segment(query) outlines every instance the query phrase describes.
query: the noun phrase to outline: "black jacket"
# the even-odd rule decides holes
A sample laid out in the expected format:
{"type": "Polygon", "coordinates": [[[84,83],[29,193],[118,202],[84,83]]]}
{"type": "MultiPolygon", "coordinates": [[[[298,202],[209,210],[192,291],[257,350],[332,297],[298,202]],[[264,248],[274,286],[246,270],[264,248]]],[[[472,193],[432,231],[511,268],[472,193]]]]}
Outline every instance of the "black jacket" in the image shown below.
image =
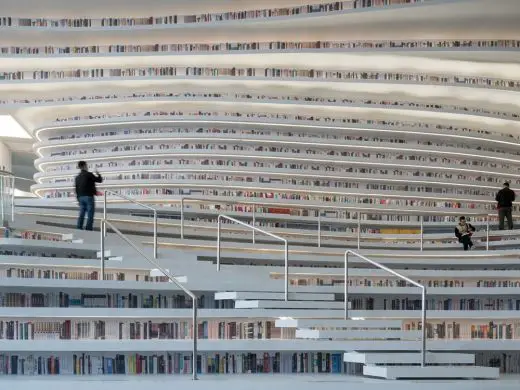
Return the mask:
{"type": "Polygon", "coordinates": [[[84,196],[95,196],[97,193],[96,187],[96,183],[102,183],[103,181],[101,175],[95,175],[87,170],[83,170],[75,177],[75,189],[77,198],[84,196]]]}
{"type": "Polygon", "coordinates": [[[498,207],[501,208],[512,207],[512,206],[513,201],[515,201],[515,192],[509,188],[504,188],[498,192],[495,199],[498,203],[498,207]]]}

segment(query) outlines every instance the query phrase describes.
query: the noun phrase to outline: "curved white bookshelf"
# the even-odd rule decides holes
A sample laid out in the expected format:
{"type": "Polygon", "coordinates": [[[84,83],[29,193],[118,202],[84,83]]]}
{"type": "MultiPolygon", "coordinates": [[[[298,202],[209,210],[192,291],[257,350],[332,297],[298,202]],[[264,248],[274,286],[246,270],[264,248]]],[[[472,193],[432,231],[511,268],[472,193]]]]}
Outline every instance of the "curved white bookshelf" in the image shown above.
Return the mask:
{"type": "MultiPolygon", "coordinates": [[[[499,7],[485,0],[437,0],[409,4],[401,0],[349,1],[290,11],[264,11],[250,1],[241,2],[242,11],[222,3],[196,12],[194,4],[155,7],[158,16],[131,6],[138,20],[122,17],[123,8],[102,21],[96,8],[68,20],[51,5],[45,17],[36,10],[21,10],[0,18],[0,111],[17,119],[35,139],[35,194],[44,198],[17,201],[15,221],[1,230],[0,271],[0,376],[6,375],[5,362],[34,370],[34,357],[62,367],[60,374],[78,374],[77,357],[126,363],[130,375],[138,353],[157,359],[157,366],[177,358],[189,363],[193,335],[189,329],[193,304],[166,278],[108,231],[105,243],[105,274],[100,276],[100,232],[71,231],[78,216],[73,184],[77,160],[85,160],[106,179],[97,189],[113,191],[158,208],[158,261],[198,296],[201,373],[213,372],[216,354],[257,354],[272,372],[293,372],[293,362],[321,360],[327,372],[352,372],[345,351],[370,351],[362,358],[398,362],[419,362],[421,327],[425,326],[427,351],[446,352],[446,364],[470,362],[455,369],[470,376],[484,365],[487,378],[498,376],[497,363],[506,372],[520,372],[520,230],[498,231],[494,196],[507,179],[515,190],[520,183],[520,80],[517,1],[504,0],[499,7]],[[222,213],[288,239],[287,300],[284,295],[285,265],[283,250],[272,240],[230,223],[222,223],[222,269],[217,272],[215,242],[218,215],[222,213]],[[344,275],[344,256],[347,246],[426,285],[426,324],[421,324],[421,303],[417,288],[372,268],[352,254],[347,282],[344,275]],[[474,252],[464,252],[452,232],[461,214],[477,227],[474,252]],[[420,40],[410,37],[411,26],[424,26],[420,40]],[[350,320],[337,325],[344,318],[346,301],[350,320]]],[[[148,254],[153,246],[151,212],[108,193],[108,219],[148,254]]],[[[96,229],[103,214],[103,197],[97,197],[96,229]]],[[[265,8],[280,8],[275,0],[266,0],[265,8]]],[[[393,376],[390,368],[376,375],[393,376]]]]}

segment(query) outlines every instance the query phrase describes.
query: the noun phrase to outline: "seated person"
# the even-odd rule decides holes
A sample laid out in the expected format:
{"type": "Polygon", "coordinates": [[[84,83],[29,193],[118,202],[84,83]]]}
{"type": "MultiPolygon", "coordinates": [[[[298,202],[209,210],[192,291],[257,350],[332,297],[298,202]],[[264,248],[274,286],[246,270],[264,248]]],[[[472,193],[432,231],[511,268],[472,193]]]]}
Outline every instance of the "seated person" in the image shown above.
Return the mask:
{"type": "Polygon", "coordinates": [[[472,234],[476,230],[471,224],[467,222],[464,216],[459,217],[459,224],[455,228],[455,236],[458,238],[459,242],[463,244],[464,251],[470,250],[473,246],[473,243],[471,239],[472,234]]]}

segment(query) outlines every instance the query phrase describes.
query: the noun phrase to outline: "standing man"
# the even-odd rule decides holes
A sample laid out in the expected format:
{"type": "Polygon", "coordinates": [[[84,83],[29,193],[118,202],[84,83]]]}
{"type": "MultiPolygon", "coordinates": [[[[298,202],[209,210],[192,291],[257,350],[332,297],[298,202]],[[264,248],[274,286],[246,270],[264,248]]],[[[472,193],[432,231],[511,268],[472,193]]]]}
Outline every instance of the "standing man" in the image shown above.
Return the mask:
{"type": "Polygon", "coordinates": [[[82,230],[86,213],[87,215],[87,222],[84,230],[92,231],[93,227],[95,207],[94,197],[97,193],[96,187],[96,183],[102,183],[103,181],[102,176],[96,171],[95,175],[88,171],[88,167],[86,161],[80,161],[77,168],[82,171],[75,177],[75,188],[77,199],[80,209],[77,225],[77,229],[82,230]]]}
{"type": "Polygon", "coordinates": [[[499,230],[504,230],[504,220],[507,219],[508,225],[508,229],[513,230],[512,208],[513,203],[515,200],[515,192],[509,188],[509,183],[505,182],[502,189],[498,192],[495,199],[498,204],[499,226],[499,230]]]}

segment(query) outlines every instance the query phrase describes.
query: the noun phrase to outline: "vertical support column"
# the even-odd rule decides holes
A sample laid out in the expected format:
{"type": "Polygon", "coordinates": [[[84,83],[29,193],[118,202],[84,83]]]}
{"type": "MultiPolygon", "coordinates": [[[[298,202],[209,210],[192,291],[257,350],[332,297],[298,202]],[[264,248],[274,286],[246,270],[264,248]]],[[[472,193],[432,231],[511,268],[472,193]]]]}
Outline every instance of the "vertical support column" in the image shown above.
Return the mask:
{"type": "Polygon", "coordinates": [[[318,242],[318,247],[321,247],[321,210],[318,210],[318,238],[317,236],[318,242]]]}
{"type": "Polygon", "coordinates": [[[344,256],[344,319],[347,320],[349,319],[348,295],[348,281],[349,277],[348,270],[348,265],[349,253],[350,252],[346,251],[344,256]]]}
{"type": "Polygon", "coordinates": [[[217,220],[217,271],[220,271],[220,265],[221,247],[221,220],[220,215],[217,220]]]}
{"type": "MultiPolygon", "coordinates": [[[[252,226],[255,227],[256,225],[256,219],[255,210],[256,208],[254,204],[253,203],[252,210],[252,226]]],[[[256,242],[256,232],[253,228],[252,233],[252,243],[255,244],[256,242]]]]}
{"type": "Polygon", "coordinates": [[[284,257],[285,278],[285,301],[288,301],[288,289],[289,283],[288,278],[289,274],[288,253],[288,243],[286,239],[284,242],[285,258],[284,257]]]}
{"type": "Polygon", "coordinates": [[[490,217],[488,214],[486,217],[486,251],[489,251],[489,247],[490,231],[490,217]]]}
{"type": "Polygon", "coordinates": [[[14,176],[12,176],[11,184],[10,189],[11,187],[11,221],[14,222],[15,218],[15,188],[16,181],[14,176]]]}
{"type": "Polygon", "coordinates": [[[158,217],[157,214],[157,210],[154,210],[153,215],[154,220],[153,222],[153,226],[154,232],[153,230],[154,238],[153,248],[154,254],[154,259],[157,259],[158,253],[158,230],[157,221],[158,217]]]}
{"type": "Polygon", "coordinates": [[[424,245],[424,217],[422,214],[420,217],[420,251],[423,251],[424,245]]]}
{"type": "Polygon", "coordinates": [[[181,198],[181,207],[180,212],[181,218],[180,233],[181,239],[184,239],[184,198],[181,198]]]}
{"type": "MultiPolygon", "coordinates": [[[[107,219],[107,190],[104,191],[103,200],[103,220],[106,221],[107,219]]],[[[103,224],[104,227],[102,229],[103,234],[106,238],[106,224],[103,224]]]]}
{"type": "Polygon", "coordinates": [[[3,226],[6,220],[5,216],[5,212],[4,210],[5,204],[4,199],[6,191],[5,192],[5,187],[4,183],[6,176],[4,175],[0,172],[0,218],[1,218],[0,222],[2,226],[3,226]]]}
{"type": "Polygon", "coordinates": [[[360,249],[361,231],[361,213],[358,213],[358,219],[357,236],[357,247],[358,251],[360,249]]]}
{"type": "Polygon", "coordinates": [[[198,345],[198,324],[197,311],[198,303],[196,297],[192,297],[193,304],[192,325],[193,339],[192,362],[192,380],[198,380],[197,373],[198,345]]]}
{"type": "Polygon", "coordinates": [[[100,274],[98,278],[100,280],[104,280],[105,266],[105,238],[104,231],[106,231],[106,221],[104,218],[101,222],[100,237],[101,235],[100,256],[100,274]]]}
{"type": "Polygon", "coordinates": [[[422,337],[421,335],[422,340],[421,361],[421,365],[422,367],[426,366],[426,325],[427,327],[426,320],[427,322],[426,315],[426,287],[422,287],[422,319],[421,317],[422,324],[422,337]]]}

